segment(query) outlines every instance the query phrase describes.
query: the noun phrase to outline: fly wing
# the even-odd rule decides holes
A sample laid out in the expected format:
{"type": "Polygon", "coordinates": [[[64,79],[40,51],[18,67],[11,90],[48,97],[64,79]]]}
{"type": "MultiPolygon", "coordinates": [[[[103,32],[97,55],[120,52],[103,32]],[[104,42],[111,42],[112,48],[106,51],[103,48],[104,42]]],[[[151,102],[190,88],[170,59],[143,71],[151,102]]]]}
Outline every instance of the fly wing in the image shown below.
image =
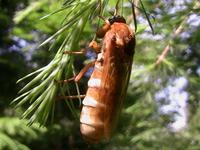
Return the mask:
{"type": "Polygon", "coordinates": [[[104,133],[106,137],[109,137],[116,124],[122,104],[126,94],[126,92],[128,85],[132,65],[133,57],[134,52],[135,40],[129,29],[127,25],[123,23],[115,23],[111,26],[111,30],[108,31],[105,36],[103,43],[103,73],[100,91],[100,97],[101,101],[105,104],[106,107],[103,116],[104,114],[104,133]]]}

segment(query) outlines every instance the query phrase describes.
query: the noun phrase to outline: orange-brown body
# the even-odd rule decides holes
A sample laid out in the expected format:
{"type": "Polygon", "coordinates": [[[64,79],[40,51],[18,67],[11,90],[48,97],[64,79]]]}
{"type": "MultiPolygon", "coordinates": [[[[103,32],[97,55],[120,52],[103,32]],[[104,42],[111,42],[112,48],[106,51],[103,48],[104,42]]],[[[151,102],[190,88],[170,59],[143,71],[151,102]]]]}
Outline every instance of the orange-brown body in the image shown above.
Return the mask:
{"type": "Polygon", "coordinates": [[[125,22],[113,22],[110,26],[104,37],[101,50],[95,63],[94,70],[88,82],[88,89],[85,97],[83,101],[83,106],[80,119],[81,125],[81,132],[84,138],[88,141],[93,143],[98,142],[102,139],[108,139],[113,131],[116,125],[116,121],[118,120],[118,113],[120,112],[124,98],[125,98],[127,87],[129,81],[132,64],[135,44],[135,39],[134,35],[131,31],[128,26],[125,22]]]}

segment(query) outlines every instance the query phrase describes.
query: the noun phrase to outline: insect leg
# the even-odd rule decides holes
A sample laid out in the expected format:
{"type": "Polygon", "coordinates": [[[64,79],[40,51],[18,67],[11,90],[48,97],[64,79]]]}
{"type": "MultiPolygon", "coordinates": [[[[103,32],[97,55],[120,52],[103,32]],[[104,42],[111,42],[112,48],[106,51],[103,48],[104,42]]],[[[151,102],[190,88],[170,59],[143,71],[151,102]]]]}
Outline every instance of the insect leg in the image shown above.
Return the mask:
{"type": "Polygon", "coordinates": [[[89,48],[90,48],[96,52],[96,53],[100,53],[101,49],[101,46],[94,40],[92,40],[89,44],[89,48]]]}
{"type": "Polygon", "coordinates": [[[57,98],[58,100],[65,99],[71,99],[84,98],[86,96],[84,95],[72,95],[70,96],[58,96],[57,98]]]}
{"type": "MultiPolygon", "coordinates": [[[[89,68],[95,65],[96,60],[94,61],[93,61],[89,63],[80,71],[78,75],[69,79],[57,81],[59,83],[67,83],[71,81],[73,81],[78,82],[88,70],[89,68]]],[[[84,95],[73,95],[71,96],[58,96],[57,98],[58,100],[63,99],[72,99],[83,98],[86,96],[84,95]]]]}
{"type": "Polygon", "coordinates": [[[87,51],[87,50],[91,49],[95,51],[97,53],[99,53],[101,49],[100,45],[94,40],[92,40],[89,44],[88,48],[84,48],[79,51],[64,51],[63,54],[69,54],[82,55],[82,54],[85,55],[87,51]]]}
{"type": "Polygon", "coordinates": [[[64,51],[63,54],[74,54],[81,55],[86,53],[86,49],[82,49],[79,51],[64,51]]]}
{"type": "Polygon", "coordinates": [[[89,68],[94,66],[96,61],[96,60],[89,63],[81,70],[77,76],[76,75],[74,81],[77,82],[79,81],[88,70],[89,68]]]}
{"type": "Polygon", "coordinates": [[[64,80],[61,80],[57,82],[59,83],[67,83],[71,81],[73,81],[78,82],[88,70],[89,68],[94,66],[96,61],[97,60],[93,61],[87,64],[79,73],[79,74],[74,77],[64,80]]]}

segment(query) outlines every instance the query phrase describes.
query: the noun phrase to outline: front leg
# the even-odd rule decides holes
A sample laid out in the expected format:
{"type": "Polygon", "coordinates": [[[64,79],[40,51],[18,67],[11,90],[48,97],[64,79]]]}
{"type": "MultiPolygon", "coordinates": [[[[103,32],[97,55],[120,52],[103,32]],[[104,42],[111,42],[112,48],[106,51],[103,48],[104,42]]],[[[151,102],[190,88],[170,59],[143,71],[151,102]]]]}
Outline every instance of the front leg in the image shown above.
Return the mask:
{"type": "MultiPolygon", "coordinates": [[[[94,66],[96,61],[97,60],[93,61],[87,64],[79,73],[79,74],[74,77],[73,77],[69,79],[57,81],[59,83],[67,83],[71,81],[73,81],[78,82],[88,70],[89,68],[94,66]]],[[[86,96],[84,95],[73,95],[71,96],[57,96],[57,98],[58,100],[63,99],[72,99],[83,98],[86,96]]]]}
{"type": "Polygon", "coordinates": [[[87,50],[91,49],[92,50],[96,53],[98,53],[96,54],[100,53],[101,49],[101,46],[94,40],[92,40],[89,44],[88,48],[84,48],[79,51],[64,51],[63,54],[70,54],[81,55],[85,55],[87,51],[87,50]]]}
{"type": "Polygon", "coordinates": [[[78,82],[88,70],[89,68],[94,66],[96,61],[97,60],[93,61],[87,64],[78,74],[78,75],[75,76],[71,78],[63,80],[57,81],[59,83],[67,83],[71,81],[73,81],[78,82]]]}

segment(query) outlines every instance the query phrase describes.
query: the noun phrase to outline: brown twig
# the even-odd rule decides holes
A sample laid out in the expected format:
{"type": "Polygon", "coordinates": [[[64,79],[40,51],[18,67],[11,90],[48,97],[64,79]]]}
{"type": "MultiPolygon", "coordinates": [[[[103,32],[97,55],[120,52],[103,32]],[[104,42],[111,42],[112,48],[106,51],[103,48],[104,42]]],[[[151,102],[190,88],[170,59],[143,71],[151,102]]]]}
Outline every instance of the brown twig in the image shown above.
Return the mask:
{"type": "MultiPolygon", "coordinates": [[[[170,49],[170,43],[169,41],[167,45],[163,50],[163,51],[158,58],[155,63],[156,66],[162,62],[165,58],[170,49]]],[[[175,37],[179,35],[182,31],[183,30],[183,26],[188,17],[186,16],[179,26],[175,31],[173,34],[173,37],[175,37]]]]}
{"type": "MultiPolygon", "coordinates": [[[[168,42],[168,44],[164,49],[160,56],[158,58],[155,64],[156,65],[160,64],[164,59],[166,56],[170,48],[170,44],[168,42]]],[[[183,27],[188,18],[189,15],[188,15],[186,16],[185,16],[183,20],[179,26],[178,27],[173,34],[174,37],[178,36],[182,31],[183,29],[183,27]]],[[[193,7],[194,8],[198,8],[200,5],[197,1],[193,7]]],[[[191,11],[189,12],[187,13],[189,14],[193,12],[191,11]]]]}
{"type": "Polygon", "coordinates": [[[164,49],[163,51],[157,60],[155,64],[156,65],[160,64],[164,59],[166,56],[170,48],[170,47],[169,43],[164,49]]]}

